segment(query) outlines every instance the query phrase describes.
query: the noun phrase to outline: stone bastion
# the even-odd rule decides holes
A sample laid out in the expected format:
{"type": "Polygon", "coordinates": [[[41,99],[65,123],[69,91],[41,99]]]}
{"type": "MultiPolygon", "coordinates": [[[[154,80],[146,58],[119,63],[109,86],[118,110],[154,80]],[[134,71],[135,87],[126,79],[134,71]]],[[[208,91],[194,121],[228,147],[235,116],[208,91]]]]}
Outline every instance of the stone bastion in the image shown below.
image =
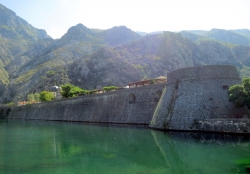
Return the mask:
{"type": "Polygon", "coordinates": [[[210,119],[226,119],[243,117],[246,108],[242,109],[236,109],[229,101],[227,92],[230,86],[237,84],[241,84],[241,80],[239,77],[236,67],[229,65],[211,65],[207,66],[193,67],[176,70],[169,73],[167,83],[153,116],[150,125],[151,128],[167,130],[200,130],[201,120],[210,119]]]}

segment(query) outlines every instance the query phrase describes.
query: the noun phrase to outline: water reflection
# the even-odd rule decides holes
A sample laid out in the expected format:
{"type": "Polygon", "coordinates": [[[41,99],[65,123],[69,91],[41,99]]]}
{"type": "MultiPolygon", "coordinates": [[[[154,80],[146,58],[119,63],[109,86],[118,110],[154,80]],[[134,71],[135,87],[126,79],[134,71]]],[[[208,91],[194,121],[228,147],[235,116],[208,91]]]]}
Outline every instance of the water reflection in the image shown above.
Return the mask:
{"type": "Polygon", "coordinates": [[[183,133],[175,132],[168,133],[165,135],[160,132],[152,132],[152,134],[155,138],[155,140],[164,155],[166,160],[171,166],[171,171],[168,171],[168,173],[246,173],[246,166],[250,165],[250,153],[249,137],[243,136],[222,135],[216,134],[183,133]]]}
{"type": "Polygon", "coordinates": [[[79,124],[56,122],[9,121],[8,123],[0,122],[0,174],[17,173],[56,173],[68,174],[73,173],[148,173],[160,173],[224,173],[246,173],[245,167],[249,165],[250,153],[250,142],[249,137],[245,137],[224,135],[184,133],[179,133],[175,132],[167,133],[146,129],[141,127],[121,126],[79,124]]]}

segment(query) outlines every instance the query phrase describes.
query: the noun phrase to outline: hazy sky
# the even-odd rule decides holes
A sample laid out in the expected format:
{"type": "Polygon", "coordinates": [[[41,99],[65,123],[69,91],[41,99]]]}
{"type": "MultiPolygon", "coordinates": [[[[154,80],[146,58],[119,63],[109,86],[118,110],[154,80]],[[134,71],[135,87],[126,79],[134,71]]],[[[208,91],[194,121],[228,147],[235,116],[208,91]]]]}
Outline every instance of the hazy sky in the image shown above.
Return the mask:
{"type": "Polygon", "coordinates": [[[209,30],[213,28],[230,29],[241,29],[243,28],[250,29],[250,0],[0,0],[0,3],[12,10],[19,16],[26,20],[30,24],[37,28],[45,29],[49,35],[55,38],[60,38],[71,27],[79,23],[81,23],[89,28],[107,29],[116,26],[124,25],[135,31],[141,31],[148,32],[165,30],[168,31],[193,30],[209,30]]]}

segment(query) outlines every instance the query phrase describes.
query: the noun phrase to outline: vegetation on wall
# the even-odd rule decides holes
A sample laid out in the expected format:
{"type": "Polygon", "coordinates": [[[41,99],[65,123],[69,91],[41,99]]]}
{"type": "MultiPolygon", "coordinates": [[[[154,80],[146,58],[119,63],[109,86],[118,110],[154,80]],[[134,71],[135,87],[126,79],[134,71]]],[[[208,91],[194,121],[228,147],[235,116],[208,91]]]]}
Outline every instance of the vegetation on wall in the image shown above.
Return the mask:
{"type": "Polygon", "coordinates": [[[108,91],[115,90],[119,88],[116,86],[106,86],[102,88],[104,89],[102,90],[108,91]]]}
{"type": "Polygon", "coordinates": [[[246,77],[248,78],[244,78],[242,82],[242,85],[238,84],[234,85],[230,87],[228,93],[229,97],[229,101],[233,103],[236,108],[240,108],[246,106],[250,109],[250,77],[246,77]]]}
{"type": "Polygon", "coordinates": [[[27,101],[31,102],[32,103],[41,101],[40,100],[40,93],[35,93],[33,94],[28,94],[27,97],[27,101]]]}
{"type": "Polygon", "coordinates": [[[53,92],[46,91],[42,91],[40,94],[40,97],[39,98],[41,102],[51,101],[55,99],[53,92]]]}
{"type": "Polygon", "coordinates": [[[61,85],[62,90],[61,93],[64,98],[68,98],[75,97],[78,95],[83,93],[84,94],[88,92],[87,90],[82,89],[79,87],[72,84],[63,84],[65,85],[61,85]]]}

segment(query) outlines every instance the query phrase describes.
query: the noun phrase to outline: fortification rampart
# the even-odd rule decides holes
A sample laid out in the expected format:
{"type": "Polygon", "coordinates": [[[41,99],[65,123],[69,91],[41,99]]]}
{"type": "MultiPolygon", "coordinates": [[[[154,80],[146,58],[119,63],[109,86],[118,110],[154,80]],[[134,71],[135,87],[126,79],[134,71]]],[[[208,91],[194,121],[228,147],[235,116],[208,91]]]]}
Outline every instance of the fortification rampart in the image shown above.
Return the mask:
{"type": "Polygon", "coordinates": [[[241,83],[236,67],[228,65],[211,65],[207,66],[180,69],[169,73],[168,76],[167,84],[159,84],[108,92],[101,94],[90,95],[71,99],[65,99],[57,101],[16,107],[0,107],[0,118],[7,118],[31,119],[40,120],[69,121],[77,121],[101,123],[147,124],[152,128],[164,130],[201,131],[227,132],[234,133],[250,133],[250,122],[245,114],[250,115],[246,108],[241,109],[237,109],[229,102],[227,93],[230,86],[241,83]]]}
{"type": "Polygon", "coordinates": [[[160,98],[163,89],[166,84],[155,84],[157,85],[152,85],[135,88],[121,90],[108,92],[100,94],[91,95],[51,102],[22,106],[17,107],[13,107],[10,113],[9,118],[29,119],[42,120],[49,120],[72,121],[97,122],[104,123],[118,123],[141,124],[149,124],[156,106],[160,98]]]}
{"type": "Polygon", "coordinates": [[[237,69],[233,66],[219,65],[186,68],[174,71],[168,74],[168,81],[164,90],[160,101],[159,102],[150,125],[151,128],[170,130],[198,130],[197,125],[199,120],[210,118],[234,118],[243,116],[244,109],[235,109],[231,102],[229,103],[227,91],[229,87],[235,84],[240,84],[241,80],[238,75],[237,69]]]}

